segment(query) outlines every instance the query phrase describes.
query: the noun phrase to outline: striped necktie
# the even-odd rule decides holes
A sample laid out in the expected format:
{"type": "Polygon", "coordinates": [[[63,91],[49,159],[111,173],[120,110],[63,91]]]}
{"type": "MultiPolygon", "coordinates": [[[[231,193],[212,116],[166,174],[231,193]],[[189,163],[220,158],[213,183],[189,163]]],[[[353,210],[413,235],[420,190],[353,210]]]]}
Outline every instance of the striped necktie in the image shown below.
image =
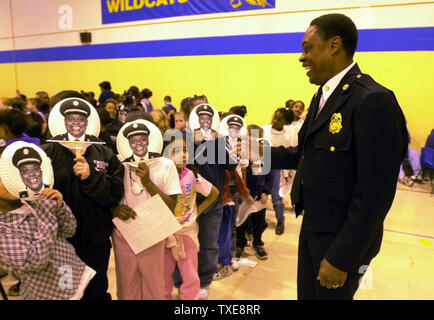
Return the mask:
{"type": "Polygon", "coordinates": [[[318,107],[318,110],[316,116],[315,120],[317,118],[321,111],[324,106],[325,102],[326,102],[324,96],[322,92],[322,86],[321,86],[319,94],[320,94],[320,99],[318,107]]]}

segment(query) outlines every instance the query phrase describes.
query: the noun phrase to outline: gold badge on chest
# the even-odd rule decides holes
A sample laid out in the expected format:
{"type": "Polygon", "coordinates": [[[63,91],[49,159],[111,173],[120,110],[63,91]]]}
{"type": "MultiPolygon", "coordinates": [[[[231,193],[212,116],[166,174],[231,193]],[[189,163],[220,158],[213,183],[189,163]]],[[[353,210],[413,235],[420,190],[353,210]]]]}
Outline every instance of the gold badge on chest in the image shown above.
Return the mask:
{"type": "Polygon", "coordinates": [[[342,115],[339,113],[334,113],[331,118],[331,121],[329,127],[329,132],[333,134],[338,133],[341,131],[342,127],[342,115]]]}

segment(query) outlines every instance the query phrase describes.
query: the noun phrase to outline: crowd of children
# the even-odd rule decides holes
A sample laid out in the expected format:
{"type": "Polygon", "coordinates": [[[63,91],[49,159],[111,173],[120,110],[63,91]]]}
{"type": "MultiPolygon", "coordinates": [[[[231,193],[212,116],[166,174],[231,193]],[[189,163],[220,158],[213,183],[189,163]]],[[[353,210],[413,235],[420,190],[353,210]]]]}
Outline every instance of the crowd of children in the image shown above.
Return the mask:
{"type": "MultiPolygon", "coordinates": [[[[170,96],[165,96],[163,108],[155,108],[150,101],[152,93],[149,89],[140,90],[133,85],[121,95],[113,92],[107,80],[99,84],[102,92],[97,100],[92,92],[64,90],[51,97],[45,92],[38,92],[34,98],[27,98],[17,91],[17,97],[0,99],[0,137],[4,146],[23,140],[40,146],[51,160],[54,174],[54,185],[48,200],[22,201],[15,199],[0,185],[0,269],[0,273],[11,273],[19,282],[8,291],[10,295],[21,295],[25,299],[70,299],[77,298],[93,300],[109,299],[107,272],[112,245],[114,251],[118,299],[172,299],[173,286],[179,289],[179,299],[207,299],[211,282],[225,278],[238,269],[238,263],[248,242],[246,236],[252,238],[252,246],[258,259],[267,259],[267,253],[261,236],[267,227],[265,216],[268,197],[271,196],[277,219],[276,234],[284,233],[284,206],[281,193],[282,187],[288,186],[292,173],[276,171],[258,175],[262,165],[255,163],[243,163],[234,160],[226,149],[226,162],[212,161],[201,163],[192,160],[186,146],[194,137],[194,151],[210,137],[192,132],[189,121],[190,114],[195,107],[210,103],[205,95],[188,97],[182,100],[178,110],[172,103],[170,96]],[[84,99],[96,108],[101,124],[99,138],[105,145],[95,144],[88,147],[83,155],[77,156],[61,144],[45,140],[53,139],[48,126],[50,112],[56,104],[70,98],[84,99]],[[120,232],[111,222],[114,217],[127,221],[136,217],[133,208],[158,193],[179,222],[181,229],[171,236],[136,255],[120,232]],[[116,141],[121,128],[127,126],[123,133],[127,139],[137,135],[138,119],[146,120],[156,125],[163,135],[168,130],[179,130],[183,137],[169,155],[148,153],[145,158],[156,160],[151,162],[141,162],[136,169],[119,159],[116,141]],[[73,291],[51,290],[48,295],[43,292],[45,284],[28,281],[30,275],[44,279],[43,275],[53,276],[56,270],[47,261],[57,262],[51,250],[52,246],[75,252],[69,256],[76,268],[73,291]],[[20,232],[14,223],[22,210],[46,217],[41,221],[33,219],[28,220],[29,242],[17,241],[18,250],[23,250],[40,262],[31,265],[21,262],[7,246],[20,232]],[[46,229],[42,245],[49,251],[47,259],[39,261],[39,251],[32,251],[32,247],[41,236],[40,223],[45,223],[46,229]],[[240,224],[235,224],[241,202],[246,202],[250,212],[240,224]],[[83,285],[79,279],[85,273],[88,281],[83,285]],[[77,296],[79,286],[82,292],[77,296]]],[[[296,146],[298,130],[303,122],[304,102],[288,100],[284,107],[276,110],[270,125],[262,127],[254,125],[247,126],[247,134],[251,136],[254,130],[274,146],[296,146]]],[[[245,106],[234,106],[226,112],[219,110],[220,119],[231,115],[235,116],[228,122],[230,135],[225,137],[213,131],[213,138],[228,143],[230,148],[235,148],[247,109],[245,106]]],[[[149,130],[142,140],[147,152],[149,130]]]]}

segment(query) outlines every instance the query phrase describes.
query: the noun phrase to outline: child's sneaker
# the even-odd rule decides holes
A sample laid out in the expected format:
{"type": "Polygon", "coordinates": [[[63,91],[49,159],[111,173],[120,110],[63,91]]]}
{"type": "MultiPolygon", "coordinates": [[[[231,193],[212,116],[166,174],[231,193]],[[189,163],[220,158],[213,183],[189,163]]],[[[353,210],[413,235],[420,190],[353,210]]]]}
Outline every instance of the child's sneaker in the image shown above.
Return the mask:
{"type": "Polygon", "coordinates": [[[266,252],[263,247],[264,246],[254,246],[254,248],[256,255],[259,259],[264,260],[268,258],[268,256],[266,252]]]}
{"type": "Polygon", "coordinates": [[[213,279],[215,281],[221,280],[222,279],[232,274],[232,269],[230,265],[225,265],[227,266],[220,266],[222,267],[218,269],[217,273],[214,274],[213,279]]]}
{"type": "Polygon", "coordinates": [[[247,242],[247,246],[250,247],[252,247],[252,243],[253,237],[251,233],[248,232],[244,235],[246,235],[247,242]]]}
{"type": "Polygon", "coordinates": [[[233,258],[232,258],[231,262],[231,266],[233,271],[238,271],[239,267],[239,261],[238,261],[239,259],[235,257],[233,258]]]}
{"type": "Polygon", "coordinates": [[[418,175],[413,175],[409,178],[412,180],[416,183],[420,183],[418,184],[422,183],[423,179],[421,174],[416,174],[418,175]]]}
{"type": "Polygon", "coordinates": [[[415,181],[410,178],[406,176],[403,176],[405,177],[399,179],[399,182],[407,186],[412,187],[414,183],[414,182],[415,181]]]}
{"type": "Polygon", "coordinates": [[[237,247],[236,247],[236,251],[235,258],[239,259],[239,257],[240,259],[243,253],[244,249],[245,248],[237,247]]]}
{"type": "Polygon", "coordinates": [[[202,300],[206,300],[208,298],[209,294],[209,287],[202,287],[204,288],[200,288],[199,299],[202,300]]]}

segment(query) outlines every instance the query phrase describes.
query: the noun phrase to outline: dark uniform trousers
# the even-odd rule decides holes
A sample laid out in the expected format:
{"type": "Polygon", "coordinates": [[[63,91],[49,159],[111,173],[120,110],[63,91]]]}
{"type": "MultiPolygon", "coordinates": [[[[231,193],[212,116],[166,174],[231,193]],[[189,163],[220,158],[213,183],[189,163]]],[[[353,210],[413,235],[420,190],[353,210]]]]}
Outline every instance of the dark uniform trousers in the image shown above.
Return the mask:
{"type": "Polygon", "coordinates": [[[97,247],[91,250],[83,251],[77,251],[77,254],[83,262],[91,268],[97,272],[86,288],[82,298],[82,300],[112,300],[110,293],[108,293],[108,279],[107,272],[109,264],[110,254],[111,250],[111,246],[110,241],[108,244],[97,247]]]}
{"type": "MultiPolygon", "coordinates": [[[[323,300],[351,300],[358,288],[366,268],[361,268],[359,272],[348,272],[344,286],[336,289],[328,289],[320,285],[320,281],[317,278],[321,261],[323,260],[330,245],[338,233],[313,232],[307,231],[301,231],[299,238],[298,258],[297,281],[297,295],[299,300],[314,300],[318,299],[323,300]]],[[[365,266],[369,265],[369,261],[365,261],[365,266]]]]}

